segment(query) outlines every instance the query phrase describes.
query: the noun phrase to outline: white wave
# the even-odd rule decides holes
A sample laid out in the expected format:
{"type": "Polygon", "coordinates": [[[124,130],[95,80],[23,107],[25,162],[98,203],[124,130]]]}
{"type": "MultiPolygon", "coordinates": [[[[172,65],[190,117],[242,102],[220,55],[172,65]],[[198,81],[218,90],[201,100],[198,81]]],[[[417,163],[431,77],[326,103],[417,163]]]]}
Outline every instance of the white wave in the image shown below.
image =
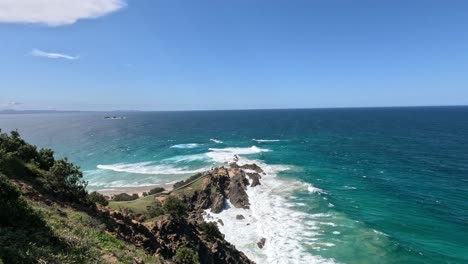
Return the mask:
{"type": "Polygon", "coordinates": [[[200,146],[203,144],[195,143],[190,143],[186,144],[179,144],[171,146],[170,148],[174,148],[185,149],[195,148],[200,146]]]}
{"type": "Polygon", "coordinates": [[[282,140],[277,139],[252,139],[252,140],[260,143],[273,142],[278,142],[282,140]]]}
{"type": "Polygon", "coordinates": [[[270,150],[269,149],[265,149],[259,148],[255,146],[250,146],[252,147],[243,148],[239,147],[227,148],[210,148],[210,153],[209,151],[206,155],[211,158],[216,162],[221,163],[231,162],[234,160],[234,156],[237,155],[244,155],[255,154],[265,152],[269,152],[270,150]]]}
{"type": "Polygon", "coordinates": [[[326,192],[319,188],[315,187],[312,185],[308,183],[305,183],[306,187],[307,185],[307,190],[311,193],[317,193],[326,194],[326,192]]]}
{"type": "Polygon", "coordinates": [[[177,167],[166,165],[154,165],[153,162],[141,162],[139,163],[120,163],[108,165],[97,165],[97,168],[103,170],[110,170],[118,172],[123,172],[139,174],[150,174],[154,175],[163,174],[192,174],[205,171],[208,168],[204,168],[192,170],[182,167],[177,167]]]}
{"type": "MultiPolygon", "coordinates": [[[[262,176],[262,184],[253,188],[247,187],[250,204],[250,209],[235,208],[230,202],[226,201],[228,209],[224,210],[218,214],[211,213],[209,209],[204,217],[206,221],[217,222],[220,218],[225,225],[218,225],[219,229],[225,236],[226,240],[233,244],[251,259],[257,263],[275,263],[282,264],[292,263],[296,264],[335,263],[334,259],[328,259],[313,255],[308,250],[307,241],[314,241],[319,240],[319,234],[316,230],[320,229],[320,223],[314,220],[313,216],[304,212],[297,211],[287,206],[290,202],[287,197],[291,197],[294,192],[304,188],[303,182],[284,180],[277,177],[276,173],[290,168],[284,165],[269,165],[257,160],[250,160],[240,155],[238,163],[243,164],[256,162],[267,174],[262,176]],[[261,250],[256,244],[261,238],[266,238],[266,244],[261,250]],[[241,222],[235,218],[240,214],[246,218],[241,222]]],[[[266,150],[254,147],[250,148],[240,148],[212,149],[207,155],[217,162],[222,162],[232,159],[232,155],[259,153],[266,150]]]]}
{"type": "Polygon", "coordinates": [[[215,143],[219,144],[223,143],[223,141],[216,139],[211,139],[209,140],[215,143]]]}
{"type": "Polygon", "coordinates": [[[206,160],[210,158],[205,154],[196,154],[194,155],[184,155],[176,156],[169,158],[163,159],[162,162],[175,162],[173,163],[188,162],[197,161],[206,160]]]}
{"type": "Polygon", "coordinates": [[[349,190],[356,190],[357,188],[357,187],[345,185],[346,186],[343,186],[344,189],[349,190]]]}

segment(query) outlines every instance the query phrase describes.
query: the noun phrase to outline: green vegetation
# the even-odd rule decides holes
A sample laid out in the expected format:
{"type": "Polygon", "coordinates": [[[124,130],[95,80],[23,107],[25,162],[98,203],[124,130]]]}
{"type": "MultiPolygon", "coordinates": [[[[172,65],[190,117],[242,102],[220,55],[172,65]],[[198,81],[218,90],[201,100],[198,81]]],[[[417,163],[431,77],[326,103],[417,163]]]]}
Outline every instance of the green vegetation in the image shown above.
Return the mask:
{"type": "Polygon", "coordinates": [[[198,254],[194,251],[186,247],[180,247],[177,251],[173,258],[174,263],[177,264],[198,264],[199,262],[198,258],[198,254]]]}
{"type": "Polygon", "coordinates": [[[212,239],[217,238],[223,238],[223,236],[221,232],[219,231],[218,227],[215,223],[211,222],[201,222],[200,221],[199,226],[200,231],[204,233],[207,237],[212,239]]]}
{"type": "Polygon", "coordinates": [[[0,171],[6,175],[15,178],[22,178],[30,181],[40,188],[45,190],[49,193],[68,201],[85,205],[91,205],[87,198],[87,193],[85,190],[87,183],[82,178],[82,174],[78,167],[64,159],[55,160],[53,156],[53,151],[49,149],[43,149],[37,150],[37,147],[27,143],[22,139],[17,131],[12,131],[9,135],[4,133],[0,133],[0,171]]]}
{"type": "Polygon", "coordinates": [[[203,181],[203,178],[198,177],[195,181],[190,181],[193,183],[183,188],[179,189],[172,192],[170,193],[172,194],[181,197],[185,196],[190,197],[194,194],[194,192],[201,189],[203,181]]]}
{"type": "Polygon", "coordinates": [[[187,206],[183,201],[178,198],[174,196],[168,196],[165,200],[162,208],[164,212],[164,213],[169,215],[175,220],[181,220],[187,217],[188,213],[187,212],[187,206]]]}
{"type": "Polygon", "coordinates": [[[147,206],[147,211],[148,215],[150,218],[154,218],[164,214],[165,213],[161,202],[157,200],[156,200],[149,206],[147,206]]]}
{"type": "Polygon", "coordinates": [[[152,189],[148,192],[148,195],[151,195],[163,192],[164,190],[165,192],[165,189],[161,187],[156,187],[152,189]]]}
{"type": "Polygon", "coordinates": [[[113,196],[113,201],[131,201],[135,200],[139,198],[138,194],[134,194],[130,195],[126,193],[121,193],[113,196]]]}
{"type": "Polygon", "coordinates": [[[47,205],[43,203],[29,200],[22,197],[20,192],[6,177],[0,176],[0,259],[5,263],[105,263],[106,257],[113,259],[117,263],[131,263],[134,257],[140,258],[147,263],[161,263],[160,258],[147,256],[144,251],[120,240],[106,232],[105,225],[98,219],[68,206],[58,205],[54,203],[47,205]]]}
{"type": "Polygon", "coordinates": [[[194,181],[199,178],[204,174],[198,173],[194,175],[185,180],[177,182],[173,185],[174,190],[175,189],[180,187],[193,181],[194,181]]]}
{"type": "Polygon", "coordinates": [[[154,200],[154,196],[147,196],[136,200],[130,201],[124,201],[120,202],[116,201],[110,201],[108,207],[114,210],[122,210],[126,208],[130,210],[135,213],[145,214],[147,211],[147,207],[151,205],[152,204],[154,200]]]}
{"type": "Polygon", "coordinates": [[[88,194],[88,200],[94,203],[104,205],[102,206],[107,206],[109,203],[107,199],[101,194],[95,191],[92,192],[88,194]]]}
{"type": "Polygon", "coordinates": [[[94,215],[95,203],[107,204],[107,202],[102,195],[95,193],[88,194],[85,190],[86,184],[78,167],[64,159],[55,160],[51,149],[40,149],[25,142],[15,130],[10,134],[0,133],[0,263],[132,263],[136,259],[149,263],[162,263],[160,258],[146,255],[144,251],[119,239],[108,232],[105,224],[94,215]],[[21,186],[22,192],[16,187],[21,186]]]}

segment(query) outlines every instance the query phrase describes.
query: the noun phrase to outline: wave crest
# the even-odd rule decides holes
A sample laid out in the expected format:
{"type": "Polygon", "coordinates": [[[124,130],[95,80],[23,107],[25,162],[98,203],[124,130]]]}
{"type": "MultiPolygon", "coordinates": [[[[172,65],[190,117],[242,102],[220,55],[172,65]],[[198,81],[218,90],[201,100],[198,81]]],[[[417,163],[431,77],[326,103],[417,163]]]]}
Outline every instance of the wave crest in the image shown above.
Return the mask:
{"type": "Polygon", "coordinates": [[[139,174],[150,174],[154,175],[163,174],[192,174],[205,171],[208,168],[204,168],[193,170],[188,169],[184,167],[176,167],[168,165],[154,165],[153,162],[142,162],[138,163],[121,163],[106,165],[97,165],[97,168],[103,170],[110,170],[118,172],[123,172],[139,174]]]}
{"type": "Polygon", "coordinates": [[[277,139],[252,139],[252,140],[260,143],[273,142],[278,142],[282,140],[277,139]]]}
{"type": "Polygon", "coordinates": [[[195,143],[189,143],[187,144],[177,144],[170,147],[171,148],[186,149],[195,148],[200,146],[203,144],[195,143]]]}

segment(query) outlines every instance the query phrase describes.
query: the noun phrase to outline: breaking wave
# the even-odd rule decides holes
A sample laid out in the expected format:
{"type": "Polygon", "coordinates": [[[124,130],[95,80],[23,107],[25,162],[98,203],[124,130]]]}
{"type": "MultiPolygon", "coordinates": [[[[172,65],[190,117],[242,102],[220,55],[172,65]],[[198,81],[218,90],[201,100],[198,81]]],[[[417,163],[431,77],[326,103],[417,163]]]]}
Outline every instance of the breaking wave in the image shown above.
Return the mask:
{"type": "MultiPolygon", "coordinates": [[[[256,163],[266,172],[262,177],[261,184],[253,188],[247,188],[250,204],[250,209],[235,208],[226,200],[228,209],[218,214],[211,213],[209,209],[204,217],[206,221],[216,222],[221,219],[224,225],[218,225],[219,229],[225,236],[226,240],[233,244],[250,258],[257,263],[318,263],[323,264],[336,262],[332,259],[328,259],[313,255],[308,251],[307,246],[313,246],[319,248],[324,246],[329,247],[334,245],[322,245],[319,241],[320,222],[315,220],[313,216],[307,213],[294,210],[289,205],[289,198],[296,191],[321,190],[312,186],[299,181],[281,179],[276,176],[278,172],[290,169],[288,165],[270,165],[258,160],[252,160],[242,156],[238,156],[238,164],[256,163]],[[264,237],[266,242],[262,250],[257,246],[257,242],[264,237]],[[238,220],[236,215],[243,215],[246,219],[238,220]]],[[[215,162],[222,163],[233,161],[233,156],[253,154],[270,151],[253,146],[249,148],[235,148],[211,149],[206,155],[212,158],[215,162]]]]}
{"type": "Polygon", "coordinates": [[[195,148],[200,146],[203,144],[195,143],[189,143],[187,144],[179,144],[171,146],[170,148],[187,149],[195,148]]]}
{"type": "Polygon", "coordinates": [[[183,167],[176,167],[169,165],[156,165],[152,162],[141,162],[139,163],[120,163],[108,165],[97,165],[97,168],[103,170],[110,170],[118,172],[123,172],[139,174],[150,174],[154,175],[163,174],[192,174],[205,171],[208,168],[204,168],[193,170],[183,167]]]}
{"type": "Polygon", "coordinates": [[[273,142],[278,142],[282,140],[277,139],[252,139],[252,140],[260,143],[273,142]]]}

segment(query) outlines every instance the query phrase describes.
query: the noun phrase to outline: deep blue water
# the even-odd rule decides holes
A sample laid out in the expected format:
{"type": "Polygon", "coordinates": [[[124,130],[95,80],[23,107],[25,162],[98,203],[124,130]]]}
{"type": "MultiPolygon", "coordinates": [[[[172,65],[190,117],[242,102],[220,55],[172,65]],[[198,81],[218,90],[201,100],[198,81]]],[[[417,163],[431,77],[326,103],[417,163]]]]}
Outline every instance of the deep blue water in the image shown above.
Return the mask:
{"type": "MultiPolygon", "coordinates": [[[[112,186],[141,185],[175,181],[219,163],[220,155],[240,152],[241,156],[270,165],[279,165],[289,167],[277,173],[277,178],[292,183],[308,183],[319,191],[298,187],[283,197],[288,204],[293,204],[292,210],[308,214],[319,227],[314,229],[314,239],[301,238],[301,252],[342,263],[468,263],[468,107],[416,107],[410,108],[315,109],[305,110],[212,111],[182,112],[142,112],[118,113],[127,119],[115,120],[102,119],[107,113],[18,114],[0,115],[0,128],[4,131],[18,129],[25,139],[41,147],[55,148],[57,156],[65,156],[82,167],[91,189],[111,188],[112,186]],[[318,220],[319,214],[326,215],[327,220],[318,220]],[[223,141],[218,144],[209,139],[223,141]]],[[[295,219],[278,219],[277,225],[295,219]]],[[[309,221],[302,219],[305,231],[309,221]]]]}

